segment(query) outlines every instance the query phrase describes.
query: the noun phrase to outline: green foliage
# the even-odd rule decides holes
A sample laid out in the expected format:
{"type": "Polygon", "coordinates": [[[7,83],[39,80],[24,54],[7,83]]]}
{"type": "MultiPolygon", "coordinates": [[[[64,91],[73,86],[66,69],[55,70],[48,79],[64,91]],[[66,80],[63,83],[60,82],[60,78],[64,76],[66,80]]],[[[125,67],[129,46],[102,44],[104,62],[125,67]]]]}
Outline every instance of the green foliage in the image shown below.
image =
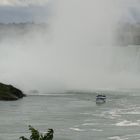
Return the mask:
{"type": "Polygon", "coordinates": [[[7,85],[2,83],[0,83],[0,100],[7,100],[11,101],[12,100],[17,100],[25,96],[22,91],[18,89],[11,85],[7,85]]]}
{"type": "Polygon", "coordinates": [[[31,126],[29,124],[29,130],[31,131],[31,135],[29,139],[23,136],[20,137],[21,140],[53,140],[53,133],[54,133],[53,129],[48,129],[48,132],[45,134],[44,135],[39,132],[39,131],[35,129],[31,126]]]}

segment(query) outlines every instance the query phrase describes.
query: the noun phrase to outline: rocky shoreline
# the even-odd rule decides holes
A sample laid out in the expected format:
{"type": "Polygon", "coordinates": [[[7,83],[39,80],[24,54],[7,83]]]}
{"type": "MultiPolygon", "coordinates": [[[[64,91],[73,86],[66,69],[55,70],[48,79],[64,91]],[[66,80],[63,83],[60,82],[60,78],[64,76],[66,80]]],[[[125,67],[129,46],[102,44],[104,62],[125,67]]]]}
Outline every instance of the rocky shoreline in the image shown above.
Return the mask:
{"type": "Polygon", "coordinates": [[[2,83],[0,83],[0,100],[8,101],[12,101],[17,100],[26,96],[27,95],[23,94],[23,92],[15,87],[11,85],[7,85],[2,83]]]}

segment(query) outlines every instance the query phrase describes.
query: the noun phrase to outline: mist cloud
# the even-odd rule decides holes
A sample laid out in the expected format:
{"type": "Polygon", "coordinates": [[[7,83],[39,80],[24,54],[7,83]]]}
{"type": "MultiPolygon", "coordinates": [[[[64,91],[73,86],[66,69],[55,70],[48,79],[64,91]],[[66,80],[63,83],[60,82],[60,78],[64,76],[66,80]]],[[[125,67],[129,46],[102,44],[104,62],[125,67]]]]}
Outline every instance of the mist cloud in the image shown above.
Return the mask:
{"type": "MultiPolygon", "coordinates": [[[[49,18],[47,26],[37,25],[17,26],[11,27],[1,28],[0,31],[6,35],[0,40],[0,81],[3,81],[7,83],[12,83],[20,86],[23,90],[38,89],[45,92],[54,92],[62,90],[75,89],[82,89],[91,90],[101,88],[135,88],[139,87],[139,76],[138,69],[139,55],[135,46],[132,50],[130,47],[126,48],[117,47],[112,45],[114,40],[114,31],[118,23],[119,22],[124,20],[124,16],[129,22],[128,17],[133,20],[129,10],[132,7],[138,7],[139,2],[135,1],[109,0],[104,1],[100,0],[53,0],[51,7],[53,12],[49,18]]],[[[11,9],[11,6],[3,6],[4,13],[8,12],[7,16],[9,21],[27,21],[32,18],[39,22],[42,19],[48,19],[48,15],[45,15],[46,11],[41,9],[44,5],[40,7],[41,12],[39,12],[37,5],[32,7],[37,7],[34,11],[27,0],[28,6],[17,6],[14,0],[12,10],[16,12],[10,15],[17,14],[14,20],[9,17],[11,11],[5,10],[7,7],[11,9]]],[[[17,1],[21,4],[24,1],[17,1]]],[[[34,2],[38,5],[38,1],[34,2]]]]}

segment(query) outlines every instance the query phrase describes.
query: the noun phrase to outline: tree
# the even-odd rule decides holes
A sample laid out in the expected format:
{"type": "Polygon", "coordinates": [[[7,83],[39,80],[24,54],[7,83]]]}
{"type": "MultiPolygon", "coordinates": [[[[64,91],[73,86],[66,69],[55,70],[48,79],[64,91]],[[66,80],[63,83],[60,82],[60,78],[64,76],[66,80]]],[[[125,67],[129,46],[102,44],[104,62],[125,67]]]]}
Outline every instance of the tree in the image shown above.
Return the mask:
{"type": "Polygon", "coordinates": [[[53,129],[48,129],[48,132],[44,134],[44,135],[39,132],[39,131],[35,129],[31,126],[29,124],[29,130],[31,131],[31,135],[29,139],[23,136],[20,137],[21,140],[53,140],[53,133],[54,133],[53,129]]]}

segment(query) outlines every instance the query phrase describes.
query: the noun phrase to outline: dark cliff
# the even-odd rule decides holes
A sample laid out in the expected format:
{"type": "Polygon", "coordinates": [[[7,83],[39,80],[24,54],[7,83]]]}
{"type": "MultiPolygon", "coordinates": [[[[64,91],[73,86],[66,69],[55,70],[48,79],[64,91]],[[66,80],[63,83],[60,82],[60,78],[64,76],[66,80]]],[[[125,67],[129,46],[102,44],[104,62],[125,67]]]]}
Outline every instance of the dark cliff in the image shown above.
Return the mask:
{"type": "Polygon", "coordinates": [[[11,85],[7,85],[2,83],[0,83],[0,100],[10,100],[8,101],[13,100],[17,100],[24,97],[25,95],[26,94],[22,94],[24,93],[20,90],[11,85]]]}

